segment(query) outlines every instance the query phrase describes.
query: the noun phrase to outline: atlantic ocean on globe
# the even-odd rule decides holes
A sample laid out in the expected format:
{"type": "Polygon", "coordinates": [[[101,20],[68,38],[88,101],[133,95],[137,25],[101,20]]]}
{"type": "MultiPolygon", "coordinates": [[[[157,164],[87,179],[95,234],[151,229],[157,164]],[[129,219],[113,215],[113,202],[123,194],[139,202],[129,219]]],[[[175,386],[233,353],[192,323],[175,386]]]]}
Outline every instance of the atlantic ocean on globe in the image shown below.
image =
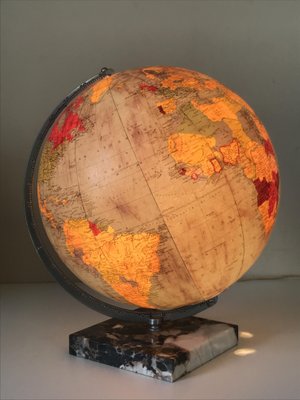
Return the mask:
{"type": "Polygon", "coordinates": [[[279,182],[277,162],[270,139],[263,125],[248,104],[218,81],[198,72],[178,67],[153,66],[122,71],[90,84],[74,98],[53,122],[39,152],[36,190],[39,210],[46,235],[57,255],[71,272],[82,282],[94,291],[119,302],[151,309],[172,309],[205,301],[218,295],[236,281],[252,266],[267,242],[277,214],[279,182]]]}

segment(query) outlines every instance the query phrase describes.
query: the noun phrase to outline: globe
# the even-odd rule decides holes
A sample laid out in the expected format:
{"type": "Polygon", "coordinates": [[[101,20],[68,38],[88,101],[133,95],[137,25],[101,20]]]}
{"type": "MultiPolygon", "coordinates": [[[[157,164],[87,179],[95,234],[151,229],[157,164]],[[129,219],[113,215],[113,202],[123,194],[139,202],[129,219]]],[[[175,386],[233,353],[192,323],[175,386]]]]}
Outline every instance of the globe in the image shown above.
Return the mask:
{"type": "Polygon", "coordinates": [[[196,71],[170,66],[151,66],[123,71],[94,80],[84,86],[60,111],[40,144],[36,160],[36,183],[33,188],[38,200],[36,211],[41,219],[44,235],[58,258],[77,279],[93,291],[123,304],[129,304],[149,309],[167,310],[199,303],[215,297],[235,282],[251,267],[266,245],[277,214],[279,186],[278,167],[274,150],[267,132],[262,123],[247,103],[218,81],[196,71]]]}

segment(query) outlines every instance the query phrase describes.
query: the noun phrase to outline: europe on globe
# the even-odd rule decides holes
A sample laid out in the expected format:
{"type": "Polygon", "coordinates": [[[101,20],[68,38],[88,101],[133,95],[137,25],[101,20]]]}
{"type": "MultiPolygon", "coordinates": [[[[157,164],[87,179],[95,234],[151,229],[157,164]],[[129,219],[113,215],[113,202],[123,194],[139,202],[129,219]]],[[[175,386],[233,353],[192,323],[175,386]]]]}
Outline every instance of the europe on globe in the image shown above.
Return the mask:
{"type": "Polygon", "coordinates": [[[201,73],[183,68],[166,66],[153,66],[122,71],[93,82],[77,94],[54,121],[42,144],[38,160],[37,193],[39,210],[45,232],[56,253],[69,270],[89,288],[121,303],[156,309],[171,309],[201,302],[217,296],[237,280],[252,266],[267,242],[277,214],[279,186],[278,167],[273,147],[264,126],[246,102],[219,82],[201,73]]]}

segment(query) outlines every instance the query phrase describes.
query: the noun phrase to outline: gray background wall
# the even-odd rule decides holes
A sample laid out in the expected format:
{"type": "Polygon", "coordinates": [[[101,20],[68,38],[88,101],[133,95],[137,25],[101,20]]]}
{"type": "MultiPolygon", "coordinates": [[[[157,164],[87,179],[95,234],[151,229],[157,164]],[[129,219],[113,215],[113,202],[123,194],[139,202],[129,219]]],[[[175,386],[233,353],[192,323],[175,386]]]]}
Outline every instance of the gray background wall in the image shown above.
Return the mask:
{"type": "Polygon", "coordinates": [[[52,279],[35,253],[26,229],[23,208],[23,182],[28,157],[35,138],[41,126],[54,107],[77,85],[98,72],[102,66],[111,66],[117,71],[140,66],[153,65],[175,65],[198,70],[216,78],[238,93],[253,107],[268,129],[277,152],[281,171],[281,207],[276,227],[265,251],[248,276],[299,274],[300,264],[299,193],[300,81],[300,1],[294,1],[62,1],[20,1],[8,0],[1,3],[1,214],[1,282],[27,282],[48,281],[52,279]]]}

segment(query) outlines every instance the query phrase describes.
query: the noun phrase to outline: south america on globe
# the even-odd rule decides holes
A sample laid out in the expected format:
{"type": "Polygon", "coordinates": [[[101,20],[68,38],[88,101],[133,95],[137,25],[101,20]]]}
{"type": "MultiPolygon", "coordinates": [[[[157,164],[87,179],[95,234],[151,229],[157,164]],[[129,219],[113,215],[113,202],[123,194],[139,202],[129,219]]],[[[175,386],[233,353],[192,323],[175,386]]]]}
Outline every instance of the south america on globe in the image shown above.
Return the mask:
{"type": "Polygon", "coordinates": [[[37,193],[39,210],[45,232],[56,253],[69,270],[88,287],[105,296],[121,303],[162,310],[176,308],[205,301],[218,295],[235,282],[251,267],[267,243],[277,214],[279,186],[278,167],[273,147],[265,128],[252,109],[237,95],[217,81],[199,72],[177,67],[151,66],[128,70],[108,76],[89,85],[68,104],[53,123],[41,147],[38,162],[37,193]]]}

